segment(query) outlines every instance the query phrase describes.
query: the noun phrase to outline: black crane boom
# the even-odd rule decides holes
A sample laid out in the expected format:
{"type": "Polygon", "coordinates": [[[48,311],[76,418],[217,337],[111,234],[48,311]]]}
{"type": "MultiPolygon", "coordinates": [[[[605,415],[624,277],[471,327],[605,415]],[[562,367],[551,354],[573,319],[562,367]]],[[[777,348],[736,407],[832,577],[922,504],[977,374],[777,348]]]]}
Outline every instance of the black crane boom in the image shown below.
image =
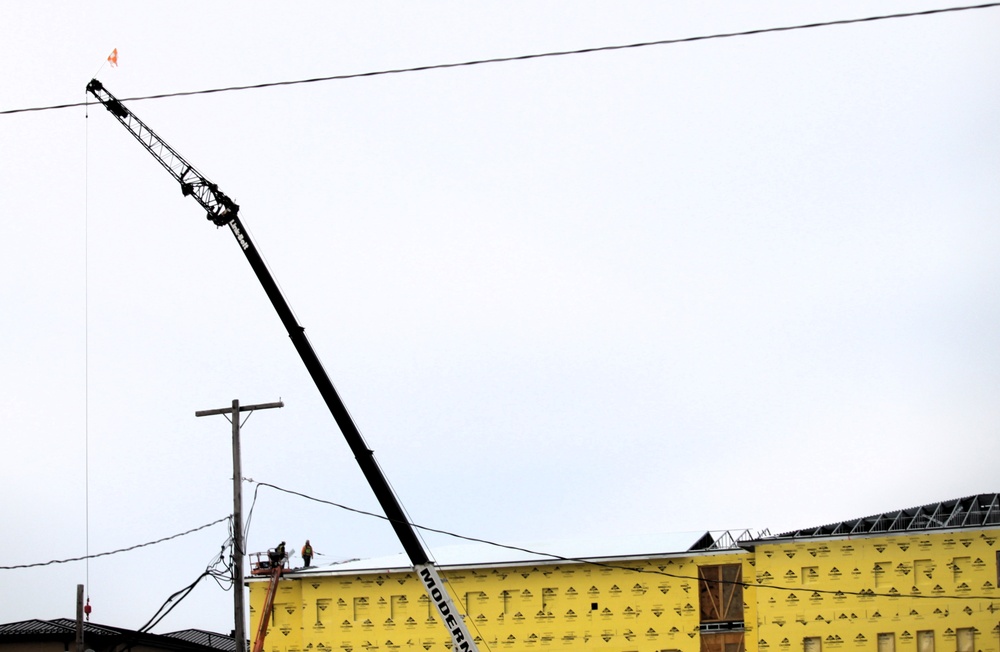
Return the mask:
{"type": "Polygon", "coordinates": [[[206,178],[111,94],[103,86],[98,80],[94,79],[87,85],[87,90],[112,113],[153,157],[180,183],[182,192],[186,196],[193,196],[208,213],[208,218],[220,227],[228,223],[230,215],[235,216],[240,208],[213,183],[206,178]]]}
{"type": "Polygon", "coordinates": [[[475,651],[476,646],[451,600],[427,553],[408,520],[399,502],[315,352],[257,249],[239,218],[239,206],[195,168],[94,79],[87,85],[87,89],[143,146],[179,183],[184,196],[193,196],[206,211],[208,219],[218,226],[229,227],[283,324],[293,344],[352,451],[364,475],[451,634],[456,650],[475,651]]]}

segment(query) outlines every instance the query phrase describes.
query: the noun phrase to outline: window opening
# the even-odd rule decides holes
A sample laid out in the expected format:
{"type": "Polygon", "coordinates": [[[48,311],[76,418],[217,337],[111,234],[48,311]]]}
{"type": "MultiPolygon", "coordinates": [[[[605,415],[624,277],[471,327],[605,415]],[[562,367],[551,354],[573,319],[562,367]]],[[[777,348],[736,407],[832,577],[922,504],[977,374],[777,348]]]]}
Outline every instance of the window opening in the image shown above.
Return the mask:
{"type": "Polygon", "coordinates": [[[699,566],[699,587],[700,621],[704,623],[731,623],[735,626],[743,627],[743,599],[742,568],[741,564],[699,566]]]}
{"type": "Polygon", "coordinates": [[[956,631],[957,652],[974,652],[975,646],[974,628],[958,628],[956,631]]]}
{"type": "Polygon", "coordinates": [[[930,630],[917,631],[917,652],[934,652],[935,642],[934,635],[934,631],[930,630]]]}

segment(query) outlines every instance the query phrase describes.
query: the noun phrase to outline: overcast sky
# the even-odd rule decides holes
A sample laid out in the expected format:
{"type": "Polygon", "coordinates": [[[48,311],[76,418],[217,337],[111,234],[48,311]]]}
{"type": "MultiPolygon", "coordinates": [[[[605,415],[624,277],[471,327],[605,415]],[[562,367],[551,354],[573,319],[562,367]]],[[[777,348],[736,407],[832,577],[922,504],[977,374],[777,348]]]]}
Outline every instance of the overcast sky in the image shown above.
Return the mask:
{"type": "MultiPolygon", "coordinates": [[[[1000,489],[1000,335],[1000,12],[999,8],[718,40],[131,103],[131,110],[232,197],[380,464],[415,523],[474,537],[515,544],[752,527],[783,531],[1000,489]]],[[[286,408],[255,413],[244,426],[244,476],[362,510],[378,511],[377,503],[230,232],[217,229],[127,132],[100,106],[0,115],[0,393],[5,463],[0,479],[0,566],[98,554],[166,537],[224,518],[231,510],[230,424],[222,417],[194,418],[195,410],[284,400],[286,408]]],[[[539,3],[5,2],[0,10],[0,111],[81,102],[94,73],[121,98],[697,36],[950,6],[945,1],[539,3]],[[101,65],[117,47],[119,66],[101,65]]],[[[227,540],[225,524],[164,543],[83,562],[0,572],[0,621],[74,616],[76,584],[86,584],[96,622],[138,629],[172,593],[194,581],[227,540]]],[[[249,550],[311,539],[323,562],[391,554],[402,548],[383,521],[261,487],[249,526],[249,550]]],[[[153,631],[232,629],[232,596],[206,580],[153,631]]],[[[430,548],[456,543],[434,534],[430,548]]],[[[257,485],[245,483],[247,510],[257,485]]]]}

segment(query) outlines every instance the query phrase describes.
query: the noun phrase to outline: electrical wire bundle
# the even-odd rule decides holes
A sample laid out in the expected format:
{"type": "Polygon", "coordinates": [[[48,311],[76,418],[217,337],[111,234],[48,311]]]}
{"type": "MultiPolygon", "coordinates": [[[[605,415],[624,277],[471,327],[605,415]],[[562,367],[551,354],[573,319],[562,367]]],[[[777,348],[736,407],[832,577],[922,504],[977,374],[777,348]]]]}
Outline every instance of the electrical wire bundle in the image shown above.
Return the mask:
{"type": "Polygon", "coordinates": [[[233,575],[232,552],[234,542],[233,531],[233,518],[229,516],[229,535],[216,554],[210,561],[206,568],[192,583],[169,596],[149,621],[136,631],[146,633],[160,622],[190,594],[202,579],[210,576],[226,592],[233,588],[235,579],[233,575]]]}

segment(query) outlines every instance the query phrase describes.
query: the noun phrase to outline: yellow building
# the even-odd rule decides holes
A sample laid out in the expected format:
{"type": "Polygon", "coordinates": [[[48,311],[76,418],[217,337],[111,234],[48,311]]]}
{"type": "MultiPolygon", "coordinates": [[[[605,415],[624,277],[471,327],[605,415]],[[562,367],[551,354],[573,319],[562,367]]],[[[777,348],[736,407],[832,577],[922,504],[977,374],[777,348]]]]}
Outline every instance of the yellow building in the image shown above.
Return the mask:
{"type": "MultiPolygon", "coordinates": [[[[730,533],[674,536],[643,543],[632,540],[632,555],[593,547],[555,556],[505,548],[468,547],[435,552],[441,573],[481,650],[588,650],[614,652],[1000,652],[1000,545],[1000,494],[986,494],[773,536],[730,533]]],[[[417,578],[403,556],[390,559],[358,561],[293,571],[280,581],[264,650],[268,652],[372,652],[376,650],[448,650],[452,642],[417,578]]],[[[251,631],[256,633],[267,581],[250,578],[251,631]]]]}

